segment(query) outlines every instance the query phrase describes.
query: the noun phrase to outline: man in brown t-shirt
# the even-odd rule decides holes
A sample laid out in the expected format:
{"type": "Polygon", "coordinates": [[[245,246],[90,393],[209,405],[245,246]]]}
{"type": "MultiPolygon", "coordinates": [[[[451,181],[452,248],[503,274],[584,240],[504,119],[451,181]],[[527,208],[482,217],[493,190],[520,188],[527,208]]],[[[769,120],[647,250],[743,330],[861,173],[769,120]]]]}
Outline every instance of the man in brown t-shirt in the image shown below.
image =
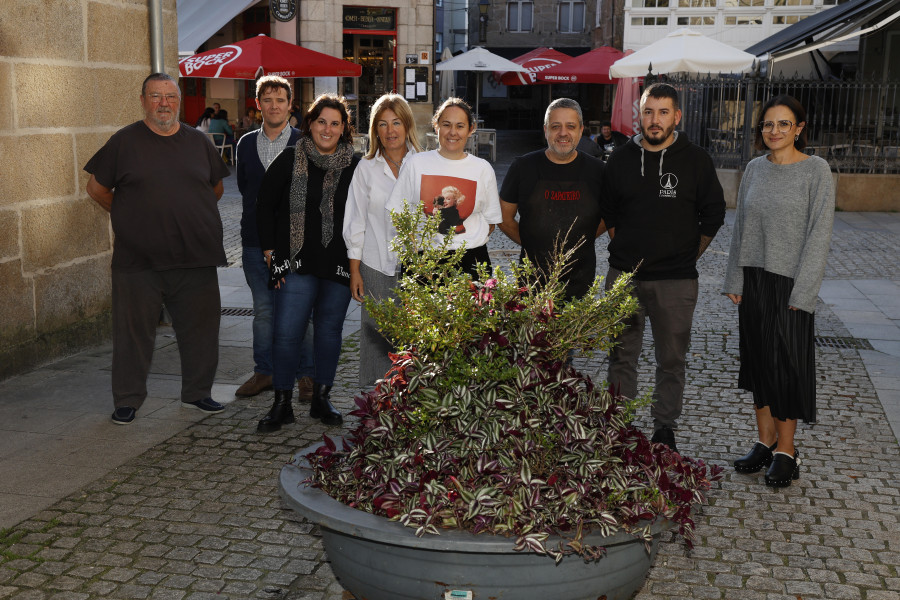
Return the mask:
{"type": "Polygon", "coordinates": [[[112,262],[113,358],[112,387],[115,410],[112,416],[113,423],[124,425],[131,423],[147,395],[146,383],[152,357],[160,312],[163,302],[171,315],[181,357],[182,377],[181,405],[210,413],[223,411],[224,407],[210,398],[218,359],[218,339],[220,304],[216,267],[225,264],[222,225],[216,205],[224,190],[222,179],[230,173],[206,135],[177,121],[181,94],[172,76],[158,72],[144,79],[140,99],[146,118],[117,131],[83,168],[91,174],[86,193],[110,214],[115,239],[112,262]]]}

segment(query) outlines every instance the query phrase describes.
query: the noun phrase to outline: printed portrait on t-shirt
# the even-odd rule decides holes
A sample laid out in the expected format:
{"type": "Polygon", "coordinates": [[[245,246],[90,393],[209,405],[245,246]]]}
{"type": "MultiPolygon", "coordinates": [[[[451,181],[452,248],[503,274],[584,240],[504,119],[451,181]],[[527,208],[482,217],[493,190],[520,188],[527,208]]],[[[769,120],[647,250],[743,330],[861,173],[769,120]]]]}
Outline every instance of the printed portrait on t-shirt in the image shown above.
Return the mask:
{"type": "Polygon", "coordinates": [[[425,214],[433,215],[435,210],[439,211],[440,219],[438,230],[440,234],[446,234],[452,229],[457,235],[466,232],[464,224],[465,219],[473,213],[477,189],[477,182],[463,178],[440,175],[422,175],[420,198],[425,214]]]}

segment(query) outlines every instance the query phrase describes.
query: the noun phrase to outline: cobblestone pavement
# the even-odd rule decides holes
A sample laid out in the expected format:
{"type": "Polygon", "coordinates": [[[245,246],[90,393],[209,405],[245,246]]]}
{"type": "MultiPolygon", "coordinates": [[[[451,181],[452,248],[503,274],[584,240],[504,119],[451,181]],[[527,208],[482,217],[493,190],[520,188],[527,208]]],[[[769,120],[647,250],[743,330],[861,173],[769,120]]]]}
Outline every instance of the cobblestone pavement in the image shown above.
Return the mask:
{"type": "MultiPolygon", "coordinates": [[[[195,600],[259,598],[339,600],[345,596],[331,572],[315,528],[282,506],[276,491],[278,471],[297,449],[339,430],[305,418],[275,434],[257,435],[254,425],[272,401],[271,392],[249,400],[235,400],[224,413],[208,417],[30,519],[0,533],[0,597],[21,600],[81,600],[105,598],[195,600]]],[[[818,423],[799,426],[797,439],[802,461],[800,480],[782,491],[765,487],[760,475],[739,475],[729,468],[710,494],[710,502],[696,511],[697,543],[690,552],[668,532],[638,600],[714,599],[737,600],[811,599],[894,600],[900,597],[900,450],[857,351],[817,348],[818,423]]],[[[731,231],[724,227],[703,259],[683,418],[676,435],[683,453],[726,467],[755,441],[750,397],[735,389],[738,366],[736,309],[718,293],[731,231]]],[[[881,235],[862,240],[857,231],[836,231],[828,278],[897,278],[900,236],[881,235]]],[[[356,391],[356,334],[347,338],[333,394],[345,414],[356,391]]],[[[816,316],[817,335],[848,336],[846,328],[821,301],[816,316]]],[[[603,357],[578,358],[577,367],[602,377],[605,367],[603,357]]],[[[495,233],[491,246],[495,259],[511,255],[513,246],[495,233]]],[[[648,389],[652,375],[649,339],[642,359],[641,386],[648,389]]],[[[638,417],[638,425],[651,430],[646,408],[638,417]]],[[[598,264],[603,271],[606,255],[600,242],[598,264]]]]}

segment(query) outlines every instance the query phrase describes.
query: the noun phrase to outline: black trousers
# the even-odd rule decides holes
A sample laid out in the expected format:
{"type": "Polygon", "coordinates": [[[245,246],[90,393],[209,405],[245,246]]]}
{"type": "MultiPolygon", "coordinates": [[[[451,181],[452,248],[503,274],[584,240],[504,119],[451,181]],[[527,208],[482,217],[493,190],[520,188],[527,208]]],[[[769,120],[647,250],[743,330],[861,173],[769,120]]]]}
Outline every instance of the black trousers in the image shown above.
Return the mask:
{"type": "Polygon", "coordinates": [[[181,398],[183,402],[193,402],[210,397],[218,361],[218,339],[221,307],[216,267],[202,267],[159,271],[112,272],[112,303],[113,337],[112,386],[114,406],[140,408],[147,395],[147,381],[154,348],[161,307],[164,303],[171,316],[179,350],[182,375],[181,398]]]}

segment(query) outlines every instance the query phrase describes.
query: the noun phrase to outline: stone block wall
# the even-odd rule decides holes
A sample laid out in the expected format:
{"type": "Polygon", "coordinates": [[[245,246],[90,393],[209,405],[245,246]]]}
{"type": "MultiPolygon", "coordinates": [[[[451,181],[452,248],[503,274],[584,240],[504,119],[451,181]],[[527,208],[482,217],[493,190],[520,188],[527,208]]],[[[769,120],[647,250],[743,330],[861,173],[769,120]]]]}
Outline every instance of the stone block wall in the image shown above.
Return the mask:
{"type": "MultiPolygon", "coordinates": [[[[4,0],[0,9],[0,160],[4,166],[0,180],[0,379],[108,338],[109,333],[111,234],[108,215],[85,194],[88,175],[81,169],[97,149],[119,128],[143,117],[139,102],[140,84],[151,68],[147,0],[4,0]]],[[[163,0],[165,61],[169,73],[177,76],[177,31],[176,0],[163,0]]]]}

